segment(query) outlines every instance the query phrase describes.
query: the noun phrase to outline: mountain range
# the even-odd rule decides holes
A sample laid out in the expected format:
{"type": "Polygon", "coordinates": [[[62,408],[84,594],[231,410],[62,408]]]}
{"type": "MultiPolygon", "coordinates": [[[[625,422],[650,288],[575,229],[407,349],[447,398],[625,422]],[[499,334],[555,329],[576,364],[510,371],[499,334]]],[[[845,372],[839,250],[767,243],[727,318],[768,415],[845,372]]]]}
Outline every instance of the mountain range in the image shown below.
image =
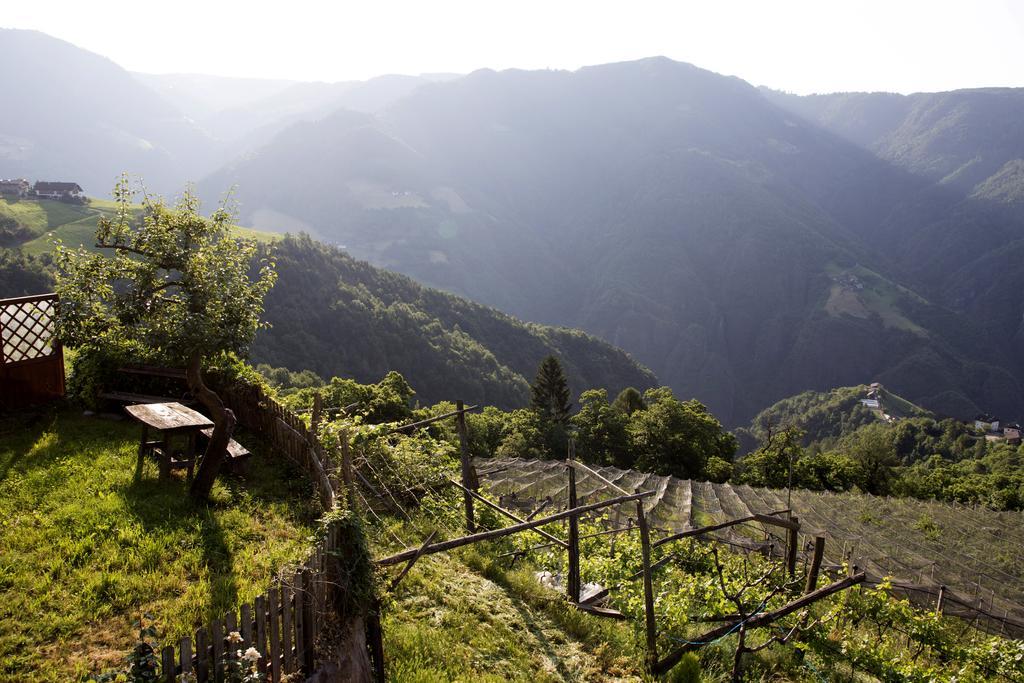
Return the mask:
{"type": "MultiPolygon", "coordinates": [[[[937,413],[963,416],[981,410],[1015,416],[1023,413],[1024,271],[1024,170],[1023,91],[1002,89],[914,95],[847,94],[800,97],[779,93],[663,57],[566,71],[478,71],[462,77],[411,77],[356,84],[267,84],[211,104],[171,98],[153,79],[117,72],[124,91],[137,89],[148,108],[117,130],[135,131],[146,121],[163,120],[191,136],[179,144],[153,144],[152,169],[144,172],[165,177],[158,160],[171,157],[181,180],[200,177],[199,192],[212,201],[234,185],[243,223],[263,230],[305,231],[372,263],[536,323],[580,328],[629,352],[681,396],[701,399],[727,424],[741,424],[782,396],[878,380],[937,413]]],[[[41,172],[85,172],[90,150],[72,141],[51,141],[33,163],[41,172]]],[[[37,104],[32,86],[7,76],[0,86],[19,91],[17,113],[0,114],[0,136],[32,137],[6,120],[32,121],[37,104]]],[[[0,149],[0,176],[28,174],[25,159],[0,149]]],[[[101,163],[131,165],[116,146],[87,173],[102,177],[101,163]]],[[[94,107],[63,118],[101,122],[107,111],[94,107]]],[[[18,42],[1,32],[0,56],[18,42]]],[[[119,69],[98,56],[95,69],[119,69]]]]}

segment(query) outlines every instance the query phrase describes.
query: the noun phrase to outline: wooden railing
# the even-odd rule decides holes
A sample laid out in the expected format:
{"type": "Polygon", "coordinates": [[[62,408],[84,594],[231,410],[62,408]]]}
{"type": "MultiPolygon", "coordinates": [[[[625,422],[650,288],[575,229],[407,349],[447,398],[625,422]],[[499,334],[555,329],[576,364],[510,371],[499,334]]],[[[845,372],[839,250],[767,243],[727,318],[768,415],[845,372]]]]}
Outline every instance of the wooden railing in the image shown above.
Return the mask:
{"type": "Polygon", "coordinates": [[[226,661],[238,659],[237,653],[253,647],[261,654],[256,666],[268,681],[276,683],[286,676],[300,672],[310,676],[317,666],[315,645],[329,618],[334,592],[345,589],[328,580],[324,559],[334,552],[342,552],[340,530],[333,525],[304,564],[286,577],[274,582],[274,586],[250,603],[242,605],[238,612],[231,611],[195,631],[193,636],[181,639],[177,644],[163,647],[159,654],[161,665],[159,682],[175,683],[182,674],[190,674],[199,683],[222,681],[226,661]],[[229,636],[235,631],[242,640],[233,642],[229,636]]]}
{"type": "Polygon", "coordinates": [[[316,487],[322,507],[326,512],[334,508],[340,484],[336,478],[337,466],[313,433],[300,418],[265,394],[259,387],[235,383],[219,392],[242,426],[258,434],[270,447],[283,454],[307,474],[316,487]]]}

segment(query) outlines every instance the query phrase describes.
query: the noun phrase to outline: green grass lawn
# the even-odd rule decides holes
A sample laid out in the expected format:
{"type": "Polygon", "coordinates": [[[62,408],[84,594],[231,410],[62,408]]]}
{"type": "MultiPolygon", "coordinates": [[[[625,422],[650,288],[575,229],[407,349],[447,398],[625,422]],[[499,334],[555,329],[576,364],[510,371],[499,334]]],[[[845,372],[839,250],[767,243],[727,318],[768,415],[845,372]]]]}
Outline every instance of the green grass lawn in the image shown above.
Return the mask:
{"type": "Polygon", "coordinates": [[[512,570],[480,551],[469,549],[461,552],[429,556],[419,561],[385,605],[384,632],[388,680],[398,683],[418,683],[530,681],[591,681],[602,682],[643,680],[643,655],[631,625],[587,615],[569,606],[562,595],[539,585],[529,568],[512,570]]]}
{"type": "Polygon", "coordinates": [[[0,200],[0,217],[11,217],[38,237],[46,231],[96,214],[106,203],[101,202],[96,207],[50,200],[36,200],[7,198],[0,200]]]}
{"type": "Polygon", "coordinates": [[[128,421],[114,421],[62,411],[0,418],[0,680],[75,681],[92,671],[118,664],[134,642],[133,621],[146,612],[154,615],[159,632],[172,639],[188,634],[203,621],[262,594],[279,568],[305,556],[316,515],[312,492],[301,475],[268,456],[251,437],[238,436],[255,453],[245,478],[221,477],[209,507],[192,505],[181,476],[168,483],[158,483],[156,465],[148,462],[139,481],[134,478],[139,427],[128,421]]]}
{"type": "MultiPolygon", "coordinates": [[[[13,218],[17,223],[30,231],[32,236],[19,245],[26,254],[39,255],[52,251],[54,238],[59,239],[68,247],[84,246],[93,249],[98,221],[101,216],[112,217],[118,208],[113,200],[91,199],[87,205],[74,204],[51,200],[20,199],[0,199],[0,218],[13,218]]],[[[232,229],[235,236],[254,239],[261,242],[271,242],[281,239],[282,235],[235,225],[232,229]]]]}

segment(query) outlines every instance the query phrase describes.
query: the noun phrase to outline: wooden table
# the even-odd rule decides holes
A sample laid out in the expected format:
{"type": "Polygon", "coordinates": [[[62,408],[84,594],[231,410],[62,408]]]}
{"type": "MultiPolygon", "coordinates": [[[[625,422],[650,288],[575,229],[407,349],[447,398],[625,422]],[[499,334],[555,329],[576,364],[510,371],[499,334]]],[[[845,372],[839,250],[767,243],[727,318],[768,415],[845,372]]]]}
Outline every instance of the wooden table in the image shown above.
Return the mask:
{"type": "Polygon", "coordinates": [[[205,416],[179,403],[173,402],[131,405],[124,408],[132,417],[142,423],[143,428],[139,449],[139,458],[137,468],[137,476],[141,476],[143,457],[148,451],[159,455],[160,469],[160,480],[169,479],[172,467],[180,467],[187,466],[189,479],[192,475],[195,461],[196,436],[201,429],[213,427],[213,422],[205,416]],[[172,455],[171,440],[175,436],[184,436],[187,443],[183,458],[174,459],[172,455]],[[149,441],[148,437],[150,428],[163,434],[160,440],[149,441]]]}

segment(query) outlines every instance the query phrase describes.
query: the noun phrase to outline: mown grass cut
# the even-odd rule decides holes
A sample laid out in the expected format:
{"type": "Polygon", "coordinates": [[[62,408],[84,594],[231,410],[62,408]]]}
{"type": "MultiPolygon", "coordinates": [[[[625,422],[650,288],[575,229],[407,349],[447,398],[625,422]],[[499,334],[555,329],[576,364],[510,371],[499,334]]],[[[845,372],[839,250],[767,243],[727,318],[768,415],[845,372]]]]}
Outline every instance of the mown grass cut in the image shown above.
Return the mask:
{"type": "Polygon", "coordinates": [[[638,681],[643,680],[630,626],[622,622],[611,622],[586,615],[568,606],[561,595],[539,585],[530,569],[510,570],[495,563],[491,557],[471,549],[449,555],[435,555],[420,560],[397,589],[392,601],[385,609],[384,633],[388,680],[404,683],[531,681],[638,681]]]}
{"type": "Polygon", "coordinates": [[[81,416],[72,412],[12,416],[0,420],[0,680],[64,681],[80,679],[92,671],[119,664],[135,639],[132,623],[145,613],[152,614],[163,637],[169,641],[191,633],[201,622],[262,594],[279,568],[306,555],[316,513],[309,488],[302,476],[264,453],[252,438],[245,442],[255,453],[245,478],[221,477],[208,507],[191,503],[182,477],[160,484],[154,464],[148,462],[139,481],[134,479],[139,428],[136,424],[81,416]]]}

